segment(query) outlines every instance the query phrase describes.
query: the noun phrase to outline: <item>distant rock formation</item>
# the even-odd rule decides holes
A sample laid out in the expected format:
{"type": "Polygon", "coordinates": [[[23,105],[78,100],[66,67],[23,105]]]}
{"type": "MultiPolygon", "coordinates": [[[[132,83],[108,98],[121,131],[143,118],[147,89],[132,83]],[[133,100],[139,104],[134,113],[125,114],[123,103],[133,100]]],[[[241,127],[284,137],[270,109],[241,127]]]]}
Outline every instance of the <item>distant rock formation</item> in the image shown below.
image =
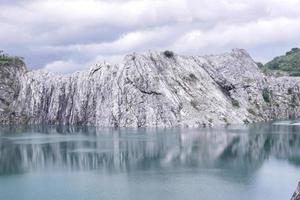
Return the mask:
{"type": "Polygon", "coordinates": [[[187,127],[199,127],[219,125],[248,123],[283,118],[292,118],[300,116],[300,78],[294,77],[279,77],[267,76],[263,74],[245,50],[235,49],[231,52],[219,55],[201,56],[186,56],[178,55],[172,52],[151,52],[145,55],[134,54],[126,56],[122,64],[112,65],[104,63],[98,64],[85,72],[79,72],[69,75],[57,75],[40,70],[28,71],[23,63],[0,63],[0,123],[5,124],[17,123],[28,124],[69,124],[92,125],[111,127],[170,127],[174,126],[187,127]]]}
{"type": "Polygon", "coordinates": [[[299,181],[298,186],[291,199],[292,200],[300,200],[300,183],[299,181]]]}

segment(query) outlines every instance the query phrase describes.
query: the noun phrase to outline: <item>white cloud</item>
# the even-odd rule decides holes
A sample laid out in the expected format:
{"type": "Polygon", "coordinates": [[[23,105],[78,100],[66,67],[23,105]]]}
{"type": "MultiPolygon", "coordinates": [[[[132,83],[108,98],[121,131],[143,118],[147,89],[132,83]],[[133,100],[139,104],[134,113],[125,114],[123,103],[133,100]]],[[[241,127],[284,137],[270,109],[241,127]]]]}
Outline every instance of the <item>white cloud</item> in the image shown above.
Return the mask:
{"type": "Polygon", "coordinates": [[[300,45],[299,39],[300,27],[300,0],[294,0],[194,0],[50,0],[17,0],[4,3],[0,5],[0,34],[1,48],[17,55],[24,56],[30,65],[36,68],[44,68],[57,72],[68,72],[86,68],[87,64],[94,62],[100,58],[117,61],[122,55],[134,52],[144,52],[150,49],[172,49],[185,54],[194,54],[218,52],[231,49],[235,47],[246,48],[258,58],[264,60],[276,55],[274,49],[278,49],[282,52],[293,46],[300,45]]]}
{"type": "Polygon", "coordinates": [[[161,28],[144,30],[140,31],[129,32],[121,36],[115,40],[111,42],[105,42],[86,44],[65,45],[59,46],[49,46],[44,48],[50,51],[67,52],[78,52],[88,54],[105,54],[103,55],[112,54],[117,54],[121,53],[125,54],[126,52],[139,51],[144,51],[150,48],[153,49],[169,43],[174,40],[178,34],[175,29],[167,27],[163,27],[161,28]]]}
{"type": "Polygon", "coordinates": [[[43,69],[47,71],[52,72],[59,74],[65,74],[70,73],[76,71],[83,70],[81,69],[87,68],[87,67],[83,65],[78,65],[80,64],[73,62],[75,61],[70,60],[64,61],[66,60],[58,60],[47,64],[43,69]]]}
{"type": "Polygon", "coordinates": [[[230,47],[232,48],[237,47],[250,48],[257,45],[271,44],[275,42],[281,42],[283,43],[288,41],[297,40],[300,34],[300,17],[292,19],[286,18],[278,18],[267,20],[263,20],[253,21],[240,25],[221,25],[217,26],[212,29],[207,31],[197,30],[193,30],[188,32],[179,38],[174,44],[172,48],[182,52],[196,51],[200,49],[211,48],[223,48],[230,47]]]}
{"type": "Polygon", "coordinates": [[[115,55],[113,56],[97,56],[93,59],[85,63],[79,63],[75,62],[72,60],[57,60],[50,63],[46,64],[46,66],[42,68],[42,69],[46,71],[51,72],[58,74],[69,74],[78,71],[87,70],[91,68],[93,66],[98,63],[104,63],[102,62],[113,64],[119,64],[124,58],[124,56],[122,55],[115,55]]]}

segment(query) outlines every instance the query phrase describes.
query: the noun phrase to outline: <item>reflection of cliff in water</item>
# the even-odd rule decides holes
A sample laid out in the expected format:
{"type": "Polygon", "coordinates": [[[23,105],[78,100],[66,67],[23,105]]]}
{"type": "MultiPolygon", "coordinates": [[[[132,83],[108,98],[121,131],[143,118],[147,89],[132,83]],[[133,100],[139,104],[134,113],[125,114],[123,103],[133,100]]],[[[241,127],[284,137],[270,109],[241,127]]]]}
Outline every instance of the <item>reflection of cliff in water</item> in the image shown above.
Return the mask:
{"type": "Polygon", "coordinates": [[[121,171],[127,171],[139,169],[174,168],[186,167],[197,168],[227,168],[225,169],[252,171],[261,166],[263,162],[271,156],[280,159],[287,160],[296,165],[300,165],[300,134],[298,126],[286,126],[256,125],[248,128],[243,127],[223,129],[109,129],[90,127],[37,126],[31,127],[5,127],[0,130],[0,173],[12,173],[33,170],[39,170],[51,168],[56,168],[69,170],[90,169],[103,169],[121,171]]]}

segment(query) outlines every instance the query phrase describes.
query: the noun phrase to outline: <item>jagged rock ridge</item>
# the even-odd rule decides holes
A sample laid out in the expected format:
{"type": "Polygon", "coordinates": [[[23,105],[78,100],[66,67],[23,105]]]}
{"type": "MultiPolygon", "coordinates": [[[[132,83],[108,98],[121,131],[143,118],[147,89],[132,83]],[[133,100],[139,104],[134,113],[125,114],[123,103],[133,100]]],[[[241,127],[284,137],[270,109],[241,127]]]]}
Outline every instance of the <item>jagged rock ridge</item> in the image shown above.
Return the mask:
{"type": "Polygon", "coordinates": [[[0,76],[5,78],[1,80],[0,107],[0,123],[61,124],[74,124],[121,127],[155,127],[186,126],[190,127],[209,126],[224,124],[236,124],[270,120],[280,118],[290,118],[299,117],[299,93],[300,79],[295,77],[282,77],[278,78],[265,76],[245,50],[235,49],[231,52],[220,55],[204,56],[194,56],[168,55],[157,52],[151,52],[146,55],[133,54],[125,57],[123,64],[113,65],[103,63],[96,65],[86,72],[77,72],[71,75],[55,75],[41,70],[33,71],[27,71],[24,65],[5,64],[0,67],[0,76]],[[1,91],[10,91],[5,93],[1,91]]]}

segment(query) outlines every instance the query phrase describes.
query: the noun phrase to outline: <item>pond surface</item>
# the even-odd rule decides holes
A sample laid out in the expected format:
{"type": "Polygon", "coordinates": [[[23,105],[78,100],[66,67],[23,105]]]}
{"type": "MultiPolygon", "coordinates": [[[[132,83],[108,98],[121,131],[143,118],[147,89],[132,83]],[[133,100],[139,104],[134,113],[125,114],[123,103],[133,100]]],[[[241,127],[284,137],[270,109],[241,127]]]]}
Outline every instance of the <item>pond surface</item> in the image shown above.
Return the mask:
{"type": "Polygon", "coordinates": [[[279,121],[273,123],[210,129],[107,129],[92,127],[42,126],[0,126],[0,200],[27,200],[31,199],[56,200],[153,200],[157,199],[168,200],[193,200],[197,199],[210,200],[220,199],[229,200],[270,200],[282,200],[290,198],[300,179],[300,123],[296,121],[279,121]]]}

